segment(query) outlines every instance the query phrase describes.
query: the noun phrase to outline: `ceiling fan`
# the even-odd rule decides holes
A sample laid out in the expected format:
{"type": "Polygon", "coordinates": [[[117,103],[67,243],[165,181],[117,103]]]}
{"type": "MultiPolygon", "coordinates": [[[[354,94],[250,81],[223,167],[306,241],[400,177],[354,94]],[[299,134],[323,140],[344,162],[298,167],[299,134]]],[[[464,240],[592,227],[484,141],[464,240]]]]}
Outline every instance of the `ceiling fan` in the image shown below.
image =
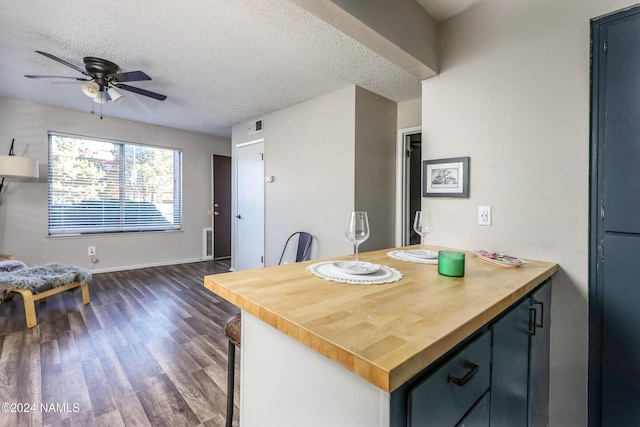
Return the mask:
{"type": "Polygon", "coordinates": [[[84,57],[83,60],[85,68],[84,69],[48,53],[40,51],[35,51],[38,53],[53,60],[69,67],[81,73],[84,77],[55,76],[43,75],[25,75],[25,77],[35,79],[44,78],[67,79],[71,79],[84,82],[89,82],[82,85],[82,90],[84,94],[92,98],[96,103],[103,104],[107,102],[118,102],[124,95],[116,89],[121,89],[162,101],[168,98],[164,95],[160,94],[123,83],[124,82],[133,82],[151,80],[151,77],[141,71],[136,71],[120,73],[120,69],[118,65],[110,61],[95,57],[84,57]]]}

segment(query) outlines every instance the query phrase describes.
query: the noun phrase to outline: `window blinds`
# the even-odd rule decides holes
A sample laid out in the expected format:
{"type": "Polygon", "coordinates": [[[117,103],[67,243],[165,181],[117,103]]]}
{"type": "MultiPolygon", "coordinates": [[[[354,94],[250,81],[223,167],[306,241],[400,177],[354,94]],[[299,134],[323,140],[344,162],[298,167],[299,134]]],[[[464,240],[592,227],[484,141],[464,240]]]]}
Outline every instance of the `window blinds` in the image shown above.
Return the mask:
{"type": "Polygon", "coordinates": [[[49,235],[69,235],[73,234],[180,230],[182,225],[182,171],[181,150],[163,148],[104,140],[91,139],[49,132],[48,217],[49,235]]]}

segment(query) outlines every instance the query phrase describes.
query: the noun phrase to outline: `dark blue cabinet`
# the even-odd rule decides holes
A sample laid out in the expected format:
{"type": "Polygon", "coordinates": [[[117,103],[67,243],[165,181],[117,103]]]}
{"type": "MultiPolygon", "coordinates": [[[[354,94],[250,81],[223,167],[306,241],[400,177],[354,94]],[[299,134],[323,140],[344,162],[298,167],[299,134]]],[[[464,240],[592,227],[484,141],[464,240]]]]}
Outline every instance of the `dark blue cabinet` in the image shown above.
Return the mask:
{"type": "Polygon", "coordinates": [[[549,397],[549,365],[551,289],[551,281],[547,282],[516,303],[498,318],[490,322],[436,363],[428,368],[392,394],[391,426],[396,427],[454,427],[548,427],[549,397]]]}
{"type": "Polygon", "coordinates": [[[526,427],[548,426],[549,358],[551,288],[549,282],[513,308],[492,325],[493,348],[493,359],[491,385],[491,426],[526,427]]]}
{"type": "Polygon", "coordinates": [[[431,426],[437,427],[456,425],[461,420],[489,389],[490,379],[490,356],[491,336],[489,330],[482,335],[452,357],[442,366],[422,382],[416,385],[409,393],[409,425],[414,426],[426,427],[431,426]]]}
{"type": "Polygon", "coordinates": [[[549,411],[550,351],[551,299],[551,285],[548,283],[532,294],[531,302],[536,314],[536,322],[534,333],[530,338],[529,394],[529,416],[528,425],[532,427],[547,427],[549,423],[549,411]]]}
{"type": "Polygon", "coordinates": [[[490,392],[487,392],[455,427],[485,427],[489,425],[490,419],[490,392]]]}
{"type": "Polygon", "coordinates": [[[527,423],[528,402],[529,338],[528,331],[531,323],[530,304],[528,299],[519,304],[492,326],[493,342],[493,368],[491,382],[491,426],[526,427],[527,423]]]}

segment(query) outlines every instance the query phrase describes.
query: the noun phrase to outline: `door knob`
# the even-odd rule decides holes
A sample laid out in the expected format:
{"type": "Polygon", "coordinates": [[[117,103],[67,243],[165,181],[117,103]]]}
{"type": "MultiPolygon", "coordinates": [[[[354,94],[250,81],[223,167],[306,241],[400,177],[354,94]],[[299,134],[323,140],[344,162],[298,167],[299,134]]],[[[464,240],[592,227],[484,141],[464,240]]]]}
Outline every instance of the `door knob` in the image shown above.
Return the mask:
{"type": "Polygon", "coordinates": [[[242,219],[242,216],[240,215],[236,215],[237,220],[238,219],[242,219]]]}
{"type": "Polygon", "coordinates": [[[219,207],[219,204],[218,203],[214,203],[213,206],[215,207],[219,207]]]}
{"type": "Polygon", "coordinates": [[[221,214],[219,212],[215,211],[213,213],[214,216],[218,216],[221,214]]]}

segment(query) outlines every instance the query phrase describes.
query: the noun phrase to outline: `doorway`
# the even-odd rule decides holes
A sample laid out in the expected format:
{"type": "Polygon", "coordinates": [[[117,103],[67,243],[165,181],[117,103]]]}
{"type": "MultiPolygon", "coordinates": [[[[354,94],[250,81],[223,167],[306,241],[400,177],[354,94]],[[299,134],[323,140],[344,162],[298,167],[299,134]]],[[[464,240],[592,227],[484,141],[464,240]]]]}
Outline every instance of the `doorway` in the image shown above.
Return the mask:
{"type": "Polygon", "coordinates": [[[235,264],[237,270],[241,270],[264,267],[264,251],[265,217],[264,212],[265,192],[264,169],[264,140],[259,140],[237,145],[237,196],[236,215],[234,219],[236,226],[236,254],[235,264]]]}
{"type": "Polygon", "coordinates": [[[232,209],[231,202],[231,157],[227,156],[212,155],[212,187],[213,191],[212,198],[213,204],[212,208],[213,252],[213,259],[218,260],[229,258],[231,257],[231,213],[232,209]]]}
{"type": "Polygon", "coordinates": [[[420,237],[413,229],[413,220],[415,216],[415,212],[421,210],[422,197],[421,192],[422,157],[422,136],[421,127],[405,129],[399,131],[398,152],[398,172],[399,170],[397,191],[399,195],[397,203],[398,203],[397,215],[399,219],[396,230],[396,246],[403,246],[416,244],[420,244],[420,237]]]}
{"type": "Polygon", "coordinates": [[[640,414],[640,386],[640,311],[637,306],[640,299],[640,272],[636,265],[640,247],[640,182],[640,127],[637,119],[640,114],[640,7],[630,9],[592,21],[592,102],[590,210],[589,335],[589,425],[618,426],[637,425],[640,414]]]}

